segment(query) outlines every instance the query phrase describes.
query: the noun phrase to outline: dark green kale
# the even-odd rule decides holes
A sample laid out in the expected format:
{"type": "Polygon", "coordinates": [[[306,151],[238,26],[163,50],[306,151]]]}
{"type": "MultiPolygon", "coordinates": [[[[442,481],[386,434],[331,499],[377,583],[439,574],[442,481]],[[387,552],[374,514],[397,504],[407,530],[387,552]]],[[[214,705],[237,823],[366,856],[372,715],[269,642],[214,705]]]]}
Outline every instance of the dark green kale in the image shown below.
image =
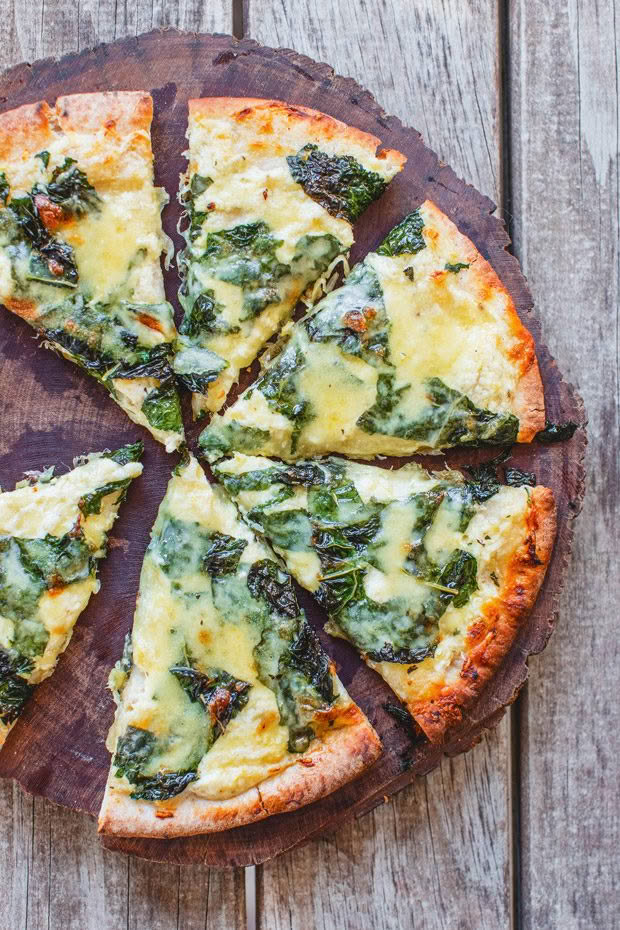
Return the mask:
{"type": "Polygon", "coordinates": [[[289,731],[288,747],[290,752],[305,752],[315,735],[314,724],[317,712],[328,709],[335,697],[328,659],[323,651],[317,636],[302,615],[294,617],[284,615],[278,612],[271,617],[254,652],[260,680],[275,693],[282,723],[289,731]]]}
{"type": "Polygon", "coordinates": [[[567,421],[563,423],[555,424],[547,420],[545,428],[536,434],[535,439],[539,442],[547,444],[568,440],[573,436],[579,424],[572,421],[567,421]]]}
{"type": "Polygon", "coordinates": [[[395,374],[383,373],[378,376],[376,403],[357,420],[358,425],[364,432],[385,434],[422,442],[432,448],[437,448],[456,445],[480,446],[491,444],[510,444],[516,441],[520,421],[512,414],[502,414],[479,408],[465,395],[448,387],[440,378],[428,378],[425,384],[429,406],[423,410],[415,421],[409,421],[398,409],[402,395],[410,385],[395,387],[395,374]]]}
{"type": "Polygon", "coordinates": [[[186,311],[179,327],[179,333],[198,344],[204,336],[217,334],[239,333],[240,326],[230,326],[222,316],[223,305],[215,301],[214,291],[210,289],[200,292],[191,305],[190,309],[186,311]]]}
{"type": "Polygon", "coordinates": [[[40,159],[42,163],[44,168],[48,168],[50,158],[50,154],[48,150],[43,150],[35,155],[35,159],[36,158],[40,159]]]}
{"type": "Polygon", "coordinates": [[[382,289],[377,276],[370,266],[362,263],[355,267],[342,287],[330,293],[321,301],[320,309],[306,320],[305,327],[312,342],[332,341],[339,345],[344,352],[361,358],[373,366],[386,361],[389,355],[389,323],[386,315],[382,289]]]}
{"type": "Polygon", "coordinates": [[[300,616],[300,610],[290,576],[279,568],[276,562],[270,559],[264,559],[254,563],[247,574],[247,586],[253,598],[266,600],[271,609],[284,616],[293,618],[300,616]]]}
{"type": "Polygon", "coordinates": [[[332,215],[346,219],[353,224],[370,204],[380,196],[388,184],[378,173],[366,170],[353,156],[331,156],[319,150],[317,145],[311,143],[306,145],[294,156],[287,156],[287,162],[293,179],[302,186],[306,194],[318,203],[332,215]]]}
{"type": "Polygon", "coordinates": [[[56,167],[52,173],[51,180],[45,185],[37,184],[33,189],[33,195],[42,194],[55,204],[61,206],[65,215],[80,217],[91,211],[99,211],[101,200],[95,189],[89,182],[85,173],[77,167],[76,159],[67,156],[62,165],[56,167]]]}
{"type": "Polygon", "coordinates": [[[8,220],[8,232],[12,240],[24,242],[29,248],[31,254],[28,278],[35,280],[40,280],[45,283],[73,289],[77,286],[78,274],[73,251],[71,246],[53,237],[44,224],[37,206],[34,193],[28,193],[18,197],[13,197],[6,208],[5,216],[8,220]]]}
{"type": "Polygon", "coordinates": [[[131,462],[139,462],[144,452],[144,445],[142,440],[132,444],[128,444],[112,452],[104,452],[103,457],[111,459],[120,465],[125,465],[131,462]]]}
{"type": "Polygon", "coordinates": [[[277,285],[281,278],[291,273],[291,267],[277,260],[276,251],[283,243],[273,236],[268,225],[263,221],[237,226],[231,229],[207,233],[205,248],[200,260],[214,276],[226,282],[239,286],[243,291],[243,307],[247,319],[256,316],[270,304],[280,302],[281,295],[277,285]]]}
{"type": "Polygon", "coordinates": [[[212,576],[232,574],[236,572],[242,554],[247,544],[244,539],[236,539],[228,535],[204,530],[198,523],[193,523],[172,517],[166,517],[157,535],[153,537],[149,549],[158,565],[173,579],[179,578],[186,574],[191,574],[205,571],[212,576]]]}
{"type": "Polygon", "coordinates": [[[131,483],[131,479],[114,481],[109,482],[82,496],[78,505],[81,512],[86,516],[101,513],[102,500],[108,495],[117,492],[122,492],[118,500],[118,504],[124,499],[127,489],[131,483]]]}
{"type": "Polygon", "coordinates": [[[5,725],[10,725],[18,718],[26,702],[34,690],[34,686],[27,683],[27,678],[34,668],[31,659],[13,650],[7,650],[0,648],[0,722],[5,725]]]}
{"type": "Polygon", "coordinates": [[[5,172],[1,171],[0,174],[0,201],[5,205],[7,203],[10,191],[10,188],[5,172]]]}
{"type": "Polygon", "coordinates": [[[228,535],[213,531],[209,536],[209,543],[203,558],[204,569],[212,576],[231,574],[237,571],[241,556],[247,545],[247,541],[243,539],[236,539],[228,535]]]}
{"type": "Polygon", "coordinates": [[[200,450],[209,461],[214,461],[221,457],[234,451],[250,453],[258,451],[269,439],[269,432],[256,427],[246,426],[236,421],[221,424],[214,420],[200,435],[198,442],[200,450]]]}
{"type": "Polygon", "coordinates": [[[409,266],[404,269],[404,273],[407,278],[411,281],[413,282],[415,279],[415,270],[413,266],[409,266]]]}
{"type": "Polygon", "coordinates": [[[292,421],[293,427],[291,438],[291,453],[295,453],[300,435],[303,429],[314,417],[311,402],[301,399],[298,393],[297,380],[305,361],[301,350],[295,347],[288,347],[274,364],[266,370],[256,383],[252,390],[260,390],[268,402],[271,409],[292,421]]]}
{"type": "MultiPolygon", "coordinates": [[[[73,360],[90,374],[104,383],[113,378],[132,378],[153,377],[163,381],[172,377],[170,362],[171,344],[162,343],[152,346],[141,343],[138,335],[128,330],[123,324],[123,315],[143,306],[123,303],[117,316],[112,308],[96,303],[87,302],[81,294],[77,294],[59,305],[53,306],[42,316],[37,325],[46,339],[72,356],[73,360]]],[[[155,305],[151,310],[161,309],[159,305],[155,305]]]]}
{"type": "Polygon", "coordinates": [[[415,254],[425,248],[426,244],[423,234],[424,222],[419,210],[415,210],[405,217],[403,221],[391,230],[376,250],[379,255],[393,256],[404,254],[415,254]]]}
{"type": "Polygon", "coordinates": [[[242,491],[253,490],[265,490],[275,484],[280,484],[290,488],[297,485],[308,487],[327,483],[331,477],[330,472],[326,467],[313,462],[305,461],[290,465],[276,465],[268,468],[249,471],[238,474],[229,474],[216,466],[215,470],[219,479],[230,494],[235,496],[242,491]]]}
{"type": "Polygon", "coordinates": [[[148,392],[142,404],[142,411],[150,424],[155,428],[175,432],[181,432],[183,428],[180,401],[174,382],[170,379],[148,392]]]}
{"type": "Polygon", "coordinates": [[[388,702],[387,702],[382,705],[386,712],[392,716],[403,729],[412,737],[417,737],[413,719],[410,713],[401,706],[388,702]]]}
{"type": "Polygon", "coordinates": [[[208,211],[200,211],[196,210],[194,201],[198,197],[213,183],[211,177],[194,174],[191,179],[189,188],[182,193],[179,198],[181,204],[187,212],[189,219],[189,225],[184,234],[190,243],[195,241],[201,233],[203,224],[208,215],[208,211]]]}
{"type": "Polygon", "coordinates": [[[157,740],[154,734],[147,730],[129,726],[118,742],[113,764],[116,768],[117,777],[125,776],[135,789],[131,794],[131,799],[155,801],[167,800],[181,793],[188,785],[197,778],[196,768],[178,772],[157,773],[156,775],[145,775],[143,771],[157,751],[157,740]]]}
{"type": "Polygon", "coordinates": [[[446,263],[444,267],[448,271],[457,274],[462,270],[470,268],[470,263],[457,262],[455,263],[446,263]]]}
{"type": "Polygon", "coordinates": [[[69,533],[61,537],[47,536],[36,539],[30,539],[0,535],[0,614],[14,622],[12,645],[23,654],[33,656],[40,655],[45,649],[50,633],[36,617],[37,606],[43,591],[57,589],[88,577],[93,569],[90,550],[83,536],[69,533]]]}
{"type": "Polygon", "coordinates": [[[236,679],[225,671],[218,668],[208,668],[204,674],[191,665],[178,665],[170,668],[170,672],[178,681],[192,702],[199,703],[203,706],[208,716],[210,727],[210,736],[207,741],[207,751],[219,737],[229,723],[247,703],[251,686],[248,682],[236,679]]]}
{"type": "Polygon", "coordinates": [[[512,467],[505,467],[505,476],[506,484],[517,487],[526,486],[535,487],[537,483],[537,479],[534,473],[525,471],[512,467]]]}

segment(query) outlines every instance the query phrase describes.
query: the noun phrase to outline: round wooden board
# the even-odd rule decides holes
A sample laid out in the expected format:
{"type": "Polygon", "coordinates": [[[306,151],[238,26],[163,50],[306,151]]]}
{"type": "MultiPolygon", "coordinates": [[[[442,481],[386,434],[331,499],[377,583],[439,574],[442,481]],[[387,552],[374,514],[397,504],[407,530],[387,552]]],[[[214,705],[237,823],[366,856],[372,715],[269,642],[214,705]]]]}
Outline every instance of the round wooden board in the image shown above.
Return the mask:
{"type": "MultiPolygon", "coordinates": [[[[536,473],[539,482],[554,489],[558,505],[558,534],[554,556],[538,601],[501,669],[458,732],[441,749],[411,737],[383,708],[394,696],[377,675],[365,667],[347,644],[322,636],[345,685],[378,730],[385,747],[384,756],[362,778],[321,801],[292,813],[224,833],[168,841],[103,839],[107,847],[154,860],[224,867],[259,863],[367,811],[414,779],[436,767],[443,757],[471,749],[486,728],[496,724],[527,678],[527,657],[544,649],[556,619],[558,597],[571,549],[573,520],[580,508],[584,490],[585,416],[581,399],[563,379],[540,337],[540,324],[531,310],[532,299],[516,259],[506,251],[509,241],[503,221],[493,216],[494,203],[456,177],[424,144],[419,133],[384,113],[368,92],[349,79],[335,76],[331,68],[288,50],[276,50],[221,35],[194,35],[164,29],[61,59],[17,66],[0,78],[0,111],[45,98],[52,104],[60,94],[119,89],[148,89],[154,97],[153,143],[157,183],[167,189],[172,199],[163,216],[165,229],[178,247],[176,191],[183,158],[188,98],[221,95],[277,98],[318,109],[380,137],[383,145],[401,150],[409,158],[404,170],[357,225],[353,261],[375,245],[403,215],[429,197],[470,237],[499,274],[536,341],[550,420],[574,420],[584,425],[568,443],[515,448],[514,463],[536,473]]],[[[112,549],[100,572],[102,589],[81,618],[55,674],[39,687],[0,755],[0,775],[16,778],[27,791],[96,815],[110,764],[104,742],[113,714],[113,702],[106,688],[107,673],[120,654],[125,633],[130,628],[144,548],[174,460],[145,434],[144,476],[132,486],[113,533],[112,549]]],[[[39,348],[29,326],[3,311],[0,326],[0,484],[11,488],[23,471],[53,463],[70,465],[75,455],[132,441],[139,431],[93,382],[71,364],[39,348]]],[[[326,619],[308,595],[300,597],[318,629],[326,619]]],[[[166,272],[167,298],[175,302],[178,282],[175,268],[166,272]]],[[[456,451],[446,457],[450,465],[490,456],[456,451]]],[[[189,428],[192,441],[199,430],[189,428]]]]}

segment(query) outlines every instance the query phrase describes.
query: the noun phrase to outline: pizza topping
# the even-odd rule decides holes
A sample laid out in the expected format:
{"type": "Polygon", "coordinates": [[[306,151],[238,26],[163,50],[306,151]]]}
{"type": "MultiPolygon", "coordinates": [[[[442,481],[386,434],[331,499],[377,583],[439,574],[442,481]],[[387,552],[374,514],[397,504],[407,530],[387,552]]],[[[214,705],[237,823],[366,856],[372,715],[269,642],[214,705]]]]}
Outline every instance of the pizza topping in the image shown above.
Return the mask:
{"type": "MultiPolygon", "coordinates": [[[[424,219],[418,209],[408,215],[395,227],[389,233],[377,249],[377,255],[394,256],[404,254],[415,255],[427,246],[423,235],[424,225],[424,219]]],[[[412,265],[407,270],[413,271],[412,265]]],[[[409,278],[413,281],[413,275],[409,278]]]]}
{"type": "Polygon", "coordinates": [[[226,488],[240,504],[252,524],[257,526],[279,551],[285,552],[289,564],[301,582],[311,587],[319,601],[328,610],[332,630],[349,638],[368,659],[406,664],[419,663],[436,652],[442,618],[447,610],[465,607],[479,588],[477,555],[465,546],[466,532],[482,504],[501,491],[493,465],[489,463],[478,479],[460,480],[458,476],[416,482],[428,489],[406,493],[401,484],[398,498],[373,499],[371,481],[364,485],[364,466],[350,466],[335,460],[284,466],[264,460],[248,460],[256,464],[247,469],[216,465],[216,472],[226,488]]]}
{"type": "Polygon", "coordinates": [[[296,155],[286,156],[291,174],[295,181],[301,185],[308,196],[320,203],[331,215],[355,222],[370,204],[381,195],[387,186],[386,180],[374,171],[367,171],[353,156],[331,156],[320,150],[316,144],[308,143],[296,155]]]}
{"type": "Polygon", "coordinates": [[[572,421],[567,421],[563,423],[553,423],[547,420],[545,428],[537,433],[535,438],[539,442],[548,444],[571,439],[579,425],[572,421]]]}
{"type": "Polygon", "coordinates": [[[0,564],[0,744],[8,726],[14,722],[34,685],[52,671],[57,655],[66,645],[74,622],[97,586],[96,561],[105,555],[106,534],[130,482],[142,469],[136,464],[142,449],[141,442],[103,455],[88,457],[66,475],[54,478],[52,467],[17,484],[16,491],[0,494],[0,564]]]}

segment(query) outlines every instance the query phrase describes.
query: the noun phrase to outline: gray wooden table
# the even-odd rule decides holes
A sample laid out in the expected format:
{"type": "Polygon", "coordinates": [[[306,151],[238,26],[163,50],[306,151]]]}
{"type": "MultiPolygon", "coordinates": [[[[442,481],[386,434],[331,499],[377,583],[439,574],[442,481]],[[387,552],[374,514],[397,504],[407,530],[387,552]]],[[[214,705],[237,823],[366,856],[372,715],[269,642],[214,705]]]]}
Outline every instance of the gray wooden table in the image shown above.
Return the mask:
{"type": "Polygon", "coordinates": [[[328,837],[245,874],[147,863],[102,851],[90,818],[30,797],[9,782],[0,782],[0,930],[199,930],[240,930],[256,922],[262,930],[405,930],[528,928],[534,930],[610,929],[620,927],[620,708],[618,692],[620,596],[618,496],[619,324],[619,195],[618,2],[607,0],[250,0],[14,0],[3,0],[0,18],[0,67],[77,50],[163,25],[247,35],[269,45],[290,47],[321,60],[368,87],[387,110],[418,129],[443,159],[500,205],[534,294],[548,344],[566,375],[582,391],[590,419],[589,486],[558,627],[545,654],[532,660],[529,685],[498,727],[469,755],[452,760],[372,814],[328,837]]]}

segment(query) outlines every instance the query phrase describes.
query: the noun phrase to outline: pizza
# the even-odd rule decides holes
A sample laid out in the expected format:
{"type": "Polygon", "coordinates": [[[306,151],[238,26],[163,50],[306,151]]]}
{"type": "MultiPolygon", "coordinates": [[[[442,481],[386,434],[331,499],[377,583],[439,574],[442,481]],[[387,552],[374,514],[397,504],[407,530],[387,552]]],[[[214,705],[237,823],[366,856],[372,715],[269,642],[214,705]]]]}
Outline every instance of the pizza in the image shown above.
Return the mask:
{"type": "Polygon", "coordinates": [[[186,213],[185,248],[178,261],[183,281],[178,297],[184,309],[174,367],[179,378],[193,393],[193,408],[196,418],[220,408],[242,369],[252,363],[259,351],[290,316],[304,292],[312,299],[338,263],[345,260],[353,241],[352,225],[367,207],[380,196],[406,159],[395,150],[378,150],[379,139],[319,112],[274,100],[216,97],[189,101],[189,167],[181,182],[180,200],[186,213]]]}
{"type": "Polygon", "coordinates": [[[545,424],[543,392],[533,339],[520,320],[508,293],[479,251],[434,204],[427,200],[392,230],[377,249],[354,268],[341,287],[328,293],[311,313],[290,328],[283,350],[225,413],[213,419],[199,440],[209,462],[233,451],[276,456],[287,461],[336,452],[356,458],[436,452],[451,446],[507,445],[530,441],[545,424]]]}
{"type": "Polygon", "coordinates": [[[41,101],[0,115],[0,302],[35,328],[43,342],[98,380],[134,422],[144,427],[171,452],[184,440],[179,401],[170,361],[176,334],[171,306],[165,300],[160,256],[167,243],[161,228],[160,212],[168,196],[154,185],[150,129],[153,108],[151,96],[140,91],[62,96],[53,108],[41,101]]]}
{"type": "Polygon", "coordinates": [[[142,443],[136,443],[111,452],[93,453],[80,460],[73,471],[55,477],[53,466],[37,473],[32,472],[11,491],[0,492],[0,747],[19,716],[34,687],[53,672],[59,656],[69,643],[74,625],[93,593],[98,592],[97,564],[106,554],[107,534],[116,519],[119,507],[133,478],[141,474],[142,443]]]}
{"type": "Polygon", "coordinates": [[[429,740],[440,743],[448,729],[460,722],[468,707],[497,670],[535,600],[551,556],[556,524],[553,491],[537,484],[534,475],[507,467],[505,485],[499,482],[495,461],[470,469],[467,478],[452,469],[430,473],[413,463],[391,470],[334,458],[288,464],[239,453],[214,467],[217,476],[237,504],[248,523],[269,541],[299,583],[314,594],[329,616],[327,631],[350,641],[398,695],[429,740]]]}
{"type": "Polygon", "coordinates": [[[189,455],[171,477],[144,559],[132,633],[109,679],[118,707],[107,745],[114,756],[98,823],[101,831],[118,835],[165,837],[220,831],[299,807],[324,796],[360,774],[380,753],[380,740],[358,707],[350,699],[298,604],[290,577],[273,554],[237,516],[236,509],[221,488],[209,484],[198,462],[189,455]]]}

